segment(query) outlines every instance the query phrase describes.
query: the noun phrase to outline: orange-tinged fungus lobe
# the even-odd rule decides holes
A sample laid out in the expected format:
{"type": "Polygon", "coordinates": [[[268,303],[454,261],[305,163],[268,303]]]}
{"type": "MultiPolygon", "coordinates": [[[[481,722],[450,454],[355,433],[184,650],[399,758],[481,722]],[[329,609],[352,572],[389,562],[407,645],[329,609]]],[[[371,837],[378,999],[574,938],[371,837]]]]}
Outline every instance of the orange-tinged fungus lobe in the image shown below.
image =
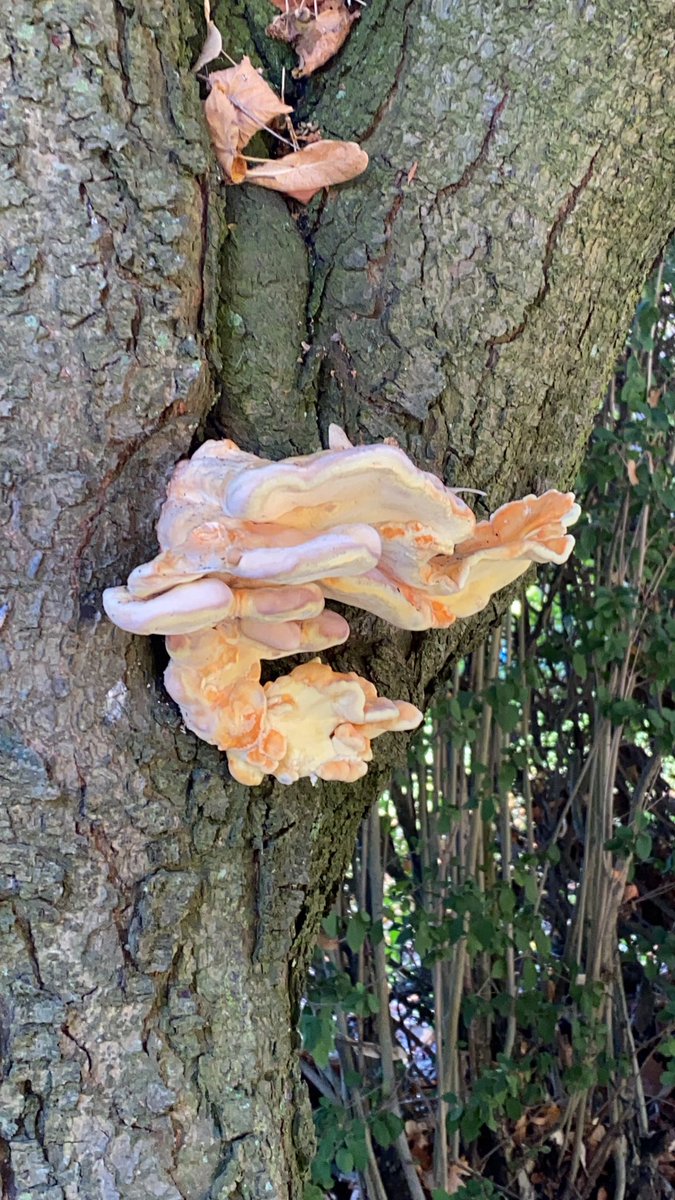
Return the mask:
{"type": "Polygon", "coordinates": [[[346,641],[350,629],[343,617],[325,608],[326,598],[353,605],[409,630],[443,628],[484,608],[492,594],[521,575],[532,562],[565,562],[575,544],[567,529],[580,515],[572,495],[550,491],[504,505],[487,521],[478,522],[466,503],[434,476],[418,469],[395,443],[353,447],[341,429],[331,425],[328,450],[275,463],[242,451],[232,441],[208,442],[175,469],[158,524],[159,555],[131,573],[126,587],[109,588],[104,594],[104,608],[111,620],[129,632],[166,635],[170,660],[164,680],[189,729],[226,753],[233,777],[247,786],[259,785],[267,774],[286,784],[304,778],[352,782],[366,773],[373,736],[417,727],[423,714],[411,704],[379,698],[373,684],[352,673],[338,673],[315,657],[274,682],[261,683],[262,660],[316,652],[346,641]]]}

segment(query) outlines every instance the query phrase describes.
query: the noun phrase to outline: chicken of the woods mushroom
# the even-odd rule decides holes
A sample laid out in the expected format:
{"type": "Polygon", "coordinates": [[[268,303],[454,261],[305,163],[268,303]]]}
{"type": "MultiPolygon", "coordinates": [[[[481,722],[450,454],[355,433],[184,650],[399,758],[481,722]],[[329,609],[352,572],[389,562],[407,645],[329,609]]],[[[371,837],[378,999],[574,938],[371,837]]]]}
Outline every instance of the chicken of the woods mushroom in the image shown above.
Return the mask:
{"type": "Polygon", "coordinates": [[[532,562],[564,563],[575,544],[567,530],[580,514],[573,495],[552,490],[507,504],[481,523],[462,499],[433,476],[416,468],[402,450],[391,444],[353,446],[339,428],[331,425],[328,450],[273,463],[241,450],[230,440],[210,441],[175,468],[158,524],[159,554],[132,572],[126,585],[105,590],[104,609],[113,623],[132,633],[165,635],[170,659],[164,681],[191,731],[226,752],[231,773],[243,784],[256,785],[268,774],[287,784],[304,777],[351,782],[366,773],[372,738],[388,731],[415,729],[423,715],[412,704],[380,698],[372,684],[354,674],[338,674],[316,657],[270,683],[261,683],[262,661],[302,653],[315,654],[348,639],[349,627],[344,617],[324,608],[326,598],[361,608],[407,630],[443,628],[484,608],[493,593],[519,577],[532,562]]]}

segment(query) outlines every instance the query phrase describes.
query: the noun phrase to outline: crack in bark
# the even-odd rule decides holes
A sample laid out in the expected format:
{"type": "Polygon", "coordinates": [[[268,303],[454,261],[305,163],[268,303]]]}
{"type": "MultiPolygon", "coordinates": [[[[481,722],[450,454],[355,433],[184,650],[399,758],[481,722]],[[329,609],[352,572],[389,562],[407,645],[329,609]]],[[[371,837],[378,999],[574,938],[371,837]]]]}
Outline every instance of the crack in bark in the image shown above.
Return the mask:
{"type": "MultiPolygon", "coordinates": [[[[11,1050],[11,1011],[8,1004],[2,996],[0,996],[0,1084],[8,1076],[12,1065],[11,1050]]],[[[1,902],[10,898],[3,895],[0,898],[1,902]]]]}
{"type": "Polygon", "coordinates": [[[79,1051],[85,1055],[87,1062],[88,1073],[91,1075],[93,1067],[93,1061],[91,1055],[85,1044],[78,1040],[70,1030],[66,1021],[61,1027],[61,1033],[76,1046],[79,1051]]]}
{"type": "Polygon", "coordinates": [[[498,122],[506,106],[510,94],[507,87],[502,97],[492,111],[486,131],[478,153],[472,161],[468,163],[459,179],[448,184],[441,188],[436,194],[433,206],[438,208],[440,201],[456,193],[469,185],[478,169],[483,165],[486,160],[490,146],[495,134],[498,122]]]}
{"type": "Polygon", "coordinates": [[[601,145],[594,153],[580,182],[573,187],[561,205],[547,237],[542,265],[543,282],[536,296],[526,307],[522,321],[514,328],[492,338],[485,345],[491,349],[498,345],[508,344],[520,337],[525,330],[531,315],[544,301],[550,289],[550,270],[557,245],[565,224],[576,208],[579,198],[589,184],[594,173],[596,161],[603,147],[601,145]]]}
{"type": "Polygon", "coordinates": [[[229,1196],[238,1195],[234,1190],[234,1186],[241,1182],[241,1172],[236,1180],[232,1172],[232,1167],[238,1165],[238,1161],[241,1157],[241,1148],[245,1142],[253,1137],[253,1131],[230,1137],[227,1143],[227,1150],[220,1160],[215,1177],[203,1200],[216,1200],[225,1194],[229,1196]],[[222,1190],[224,1185],[228,1188],[226,1194],[222,1190]]]}
{"type": "MultiPolygon", "coordinates": [[[[394,227],[398,215],[404,203],[405,196],[402,188],[400,188],[384,218],[384,244],[383,251],[378,258],[369,260],[366,271],[369,282],[381,290],[385,270],[391,258],[393,250],[392,240],[394,227]]],[[[383,315],[387,306],[379,289],[378,294],[371,314],[366,315],[365,319],[376,319],[383,315]]]]}
{"type": "Polygon", "coordinates": [[[208,176],[204,176],[197,181],[200,190],[202,202],[201,227],[202,239],[199,264],[199,273],[200,293],[196,321],[197,328],[204,333],[204,311],[206,291],[205,274],[209,242],[208,236],[209,216],[209,205],[210,201],[208,176]]]}
{"type": "Polygon", "coordinates": [[[594,315],[595,309],[593,305],[591,305],[586,319],[577,341],[577,347],[579,351],[581,351],[582,343],[586,334],[587,333],[594,315]]]}
{"type": "Polygon", "coordinates": [[[1,1200],[16,1200],[17,1194],[16,1181],[11,1160],[11,1148],[9,1142],[4,1138],[0,1137],[0,1184],[2,1185],[1,1200]]]}
{"type": "Polygon", "coordinates": [[[130,461],[144,445],[160,432],[167,423],[177,416],[182,416],[186,411],[186,400],[180,396],[165,408],[151,427],[130,440],[123,449],[114,465],[106,472],[97,489],[94,508],[82,523],[80,540],[74,551],[71,572],[71,585],[74,598],[78,599],[80,587],[80,575],[84,553],[90,544],[95,531],[96,522],[103,512],[110,488],[117,480],[130,461]]]}
{"type": "Polygon", "coordinates": [[[119,69],[122,91],[125,99],[132,109],[136,107],[130,95],[131,88],[128,69],[127,34],[127,13],[121,0],[113,0],[113,11],[117,34],[117,44],[116,48],[119,61],[119,69]]]}
{"type": "Polygon", "coordinates": [[[381,122],[391,109],[396,98],[400,85],[408,49],[409,38],[412,25],[407,22],[408,13],[416,0],[409,0],[403,12],[404,31],[402,41],[400,57],[395,70],[390,89],[374,115],[367,129],[361,134],[359,141],[364,143],[374,134],[381,122]]]}
{"type": "Polygon", "coordinates": [[[15,900],[11,905],[12,912],[26,949],[36,983],[40,991],[44,990],[44,983],[41,974],[35,941],[29,919],[24,912],[20,910],[19,902],[15,900]]]}
{"type": "MultiPolygon", "coordinates": [[[[440,202],[453,195],[470,184],[479,168],[485,163],[492,142],[494,138],[499,120],[511,95],[507,87],[491,113],[487,128],[477,155],[467,165],[459,178],[439,189],[436,193],[430,207],[421,204],[418,211],[418,216],[423,245],[420,261],[420,283],[424,308],[428,307],[426,293],[426,261],[429,248],[429,239],[426,232],[425,223],[430,211],[435,210],[440,214],[440,202]]],[[[477,245],[468,259],[472,258],[478,248],[477,245]]],[[[436,323],[433,332],[437,336],[436,323]]]]}

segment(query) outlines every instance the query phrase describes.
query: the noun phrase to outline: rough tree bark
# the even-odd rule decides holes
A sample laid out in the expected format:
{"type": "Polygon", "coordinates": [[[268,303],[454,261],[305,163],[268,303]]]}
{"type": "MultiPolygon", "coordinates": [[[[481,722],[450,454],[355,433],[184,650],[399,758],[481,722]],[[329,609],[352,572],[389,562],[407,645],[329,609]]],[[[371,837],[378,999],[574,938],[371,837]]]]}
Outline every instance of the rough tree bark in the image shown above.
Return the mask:
{"type": "MultiPolygon", "coordinates": [[[[101,618],[100,591],[153,551],[153,526],[168,471],[208,427],[274,457],[317,448],[331,418],[365,441],[394,434],[418,462],[453,483],[484,488],[491,507],[531,489],[571,484],[610,365],[642,281],[675,222],[673,210],[675,64],[671,5],[627,0],[371,0],[340,59],[300,96],[301,109],[331,135],[360,138],[372,157],[368,174],[297,216],[281,198],[242,189],[225,197],[204,138],[196,85],[186,69],[199,41],[199,16],[182,0],[13,0],[2,39],[3,366],[2,554],[8,585],[3,605],[0,1077],[0,1176],[3,1200],[297,1198],[312,1146],[293,1029],[304,965],[327,898],[350,856],[355,829],[401,741],[382,739],[378,763],[363,786],[243,789],[230,783],[221,756],[186,733],[161,686],[162,649],[116,632],[101,618]]],[[[425,700],[456,653],[494,619],[494,610],[454,634],[398,637],[374,620],[358,619],[352,640],[334,661],[364,671],[389,695],[425,700]]],[[[279,47],[265,42],[265,0],[229,0],[217,13],[231,52],[267,54],[277,84],[279,47]]]]}

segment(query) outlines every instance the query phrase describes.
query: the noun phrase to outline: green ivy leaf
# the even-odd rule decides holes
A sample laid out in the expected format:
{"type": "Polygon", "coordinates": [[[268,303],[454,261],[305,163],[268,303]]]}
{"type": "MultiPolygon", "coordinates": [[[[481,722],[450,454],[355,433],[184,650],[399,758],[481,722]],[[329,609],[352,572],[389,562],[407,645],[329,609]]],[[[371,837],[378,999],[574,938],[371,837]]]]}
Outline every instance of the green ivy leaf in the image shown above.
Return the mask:
{"type": "Polygon", "coordinates": [[[635,841],[635,853],[638,860],[643,861],[649,858],[652,850],[652,838],[650,834],[646,832],[640,832],[635,841]]]}
{"type": "Polygon", "coordinates": [[[364,944],[371,922],[369,914],[362,912],[358,912],[350,917],[347,927],[346,934],[346,942],[353,953],[358,953],[364,944]]]}
{"type": "Polygon", "coordinates": [[[382,1148],[386,1149],[394,1143],[404,1128],[404,1122],[392,1112],[383,1112],[373,1117],[370,1124],[371,1133],[373,1138],[382,1148]]]}
{"type": "Polygon", "coordinates": [[[338,1169],[342,1174],[347,1175],[351,1174],[354,1169],[354,1159],[352,1154],[346,1147],[342,1147],[337,1152],[335,1156],[335,1162],[338,1169]]]}
{"type": "Polygon", "coordinates": [[[305,1185],[303,1193],[303,1200],[325,1200],[325,1192],[315,1184],[309,1183],[305,1185]]]}
{"type": "Polygon", "coordinates": [[[572,658],[572,663],[574,671],[581,680],[585,681],[588,672],[586,656],[579,651],[574,651],[572,658]]]}

